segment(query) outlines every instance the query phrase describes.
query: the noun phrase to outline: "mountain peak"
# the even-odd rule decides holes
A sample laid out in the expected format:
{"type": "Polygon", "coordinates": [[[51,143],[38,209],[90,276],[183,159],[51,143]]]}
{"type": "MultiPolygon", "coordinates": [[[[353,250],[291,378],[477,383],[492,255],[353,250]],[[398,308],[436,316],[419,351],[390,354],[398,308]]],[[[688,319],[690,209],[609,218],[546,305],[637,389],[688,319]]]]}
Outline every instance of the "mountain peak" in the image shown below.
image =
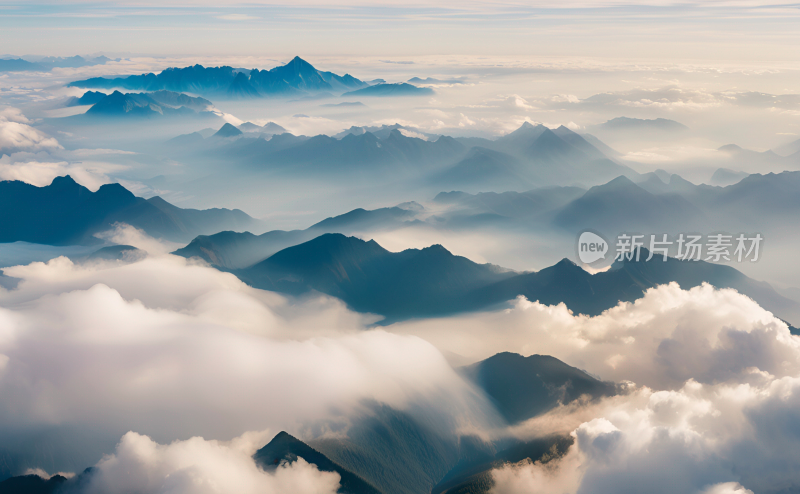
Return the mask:
{"type": "Polygon", "coordinates": [[[70,187],[79,186],[69,174],[64,176],[58,176],[53,179],[50,185],[52,187],[70,187]]]}
{"type": "Polygon", "coordinates": [[[211,137],[231,137],[238,136],[243,134],[243,132],[234,126],[230,123],[226,123],[211,137]]]}

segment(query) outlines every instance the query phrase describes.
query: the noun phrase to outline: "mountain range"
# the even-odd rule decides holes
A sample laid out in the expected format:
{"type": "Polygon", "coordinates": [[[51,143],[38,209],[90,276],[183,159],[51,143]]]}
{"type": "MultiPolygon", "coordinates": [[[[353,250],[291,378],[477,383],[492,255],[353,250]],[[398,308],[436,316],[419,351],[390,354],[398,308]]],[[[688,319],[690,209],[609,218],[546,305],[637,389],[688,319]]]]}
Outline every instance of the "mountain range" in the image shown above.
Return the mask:
{"type": "Polygon", "coordinates": [[[67,107],[93,105],[97,103],[107,96],[105,93],[96,91],[87,91],[80,97],[71,97],[67,99],[64,106],[67,107]]]}
{"type": "Polygon", "coordinates": [[[438,194],[433,201],[449,208],[438,217],[468,225],[473,219],[482,223],[508,224],[547,230],[554,229],[573,235],[591,227],[612,238],[621,232],[656,233],[673,233],[693,231],[753,232],[760,231],[779,232],[800,213],[800,201],[794,191],[800,184],[800,172],[787,171],[777,174],[749,174],[726,186],[696,185],[675,174],[652,172],[641,175],[634,181],[622,176],[587,190],[577,187],[539,187],[523,192],[485,193],[472,194],[462,189],[438,194]]]}
{"type": "Polygon", "coordinates": [[[157,74],[151,73],[111,79],[98,77],[70,83],[71,87],[106,89],[118,88],[141,91],[155,91],[162,90],[210,95],[220,98],[245,98],[275,96],[294,96],[324,92],[344,92],[367,87],[368,84],[349,75],[340,76],[330,72],[319,71],[300,57],[296,57],[286,64],[269,70],[254,69],[250,70],[238,69],[229,66],[217,67],[205,67],[198,65],[182,68],[168,68],[157,74]]]}
{"type": "Polygon", "coordinates": [[[432,178],[433,182],[444,187],[455,180],[454,185],[470,191],[486,191],[487,187],[495,187],[499,190],[526,190],[535,186],[584,184],[589,185],[605,182],[621,175],[636,178],[639,174],[627,166],[617,162],[583,137],[564,126],[552,130],[542,124],[534,125],[526,121],[520,128],[495,140],[476,138],[462,138],[456,140],[472,148],[472,152],[450,167],[439,172],[432,178]]]}
{"type": "MultiPolygon", "coordinates": [[[[563,455],[573,440],[567,436],[555,436],[526,440],[503,436],[488,440],[454,430],[443,429],[421,415],[399,410],[376,402],[361,403],[361,412],[347,416],[347,430],[337,434],[324,434],[303,441],[282,430],[252,456],[255,464],[269,473],[285,462],[290,464],[302,458],[322,471],[339,473],[340,479],[339,494],[422,494],[450,492],[485,492],[489,489],[466,491],[458,489],[491,483],[491,470],[503,464],[527,460],[545,462],[563,455]]],[[[526,357],[510,353],[502,353],[458,370],[476,386],[511,424],[540,415],[556,407],[569,404],[578,398],[592,400],[618,393],[615,384],[600,381],[552,357],[536,355],[526,357]]],[[[59,475],[47,480],[35,475],[13,477],[0,482],[0,494],[48,494],[76,492],[89,483],[96,470],[90,467],[69,480],[59,475]]]]}
{"type": "Polygon", "coordinates": [[[653,132],[674,133],[688,131],[688,127],[676,121],[664,118],[648,119],[625,117],[616,117],[594,127],[607,131],[630,132],[653,132]]]}
{"type": "Polygon", "coordinates": [[[4,213],[0,218],[0,243],[20,241],[53,245],[70,245],[99,243],[94,234],[110,229],[114,223],[125,223],[140,229],[154,237],[174,241],[186,241],[200,234],[232,229],[245,230],[260,228],[260,223],[240,210],[218,209],[199,210],[179,208],[156,196],[146,200],[136,196],[119,184],[105,184],[94,192],[77,183],[69,176],[55,178],[49,186],[38,187],[19,181],[0,181],[0,208],[4,213]]]}
{"type": "Polygon", "coordinates": [[[249,173],[256,171],[291,175],[313,173],[333,177],[352,179],[354,175],[373,174],[384,176],[420,175],[429,167],[457,159],[466,153],[467,149],[453,138],[442,136],[434,141],[405,136],[399,129],[393,129],[382,140],[369,131],[359,135],[349,134],[339,139],[323,135],[311,137],[288,134],[273,135],[268,139],[244,135],[233,141],[208,141],[202,147],[193,142],[188,147],[185,142],[174,142],[170,151],[182,156],[186,153],[199,159],[212,159],[229,161],[234,158],[237,165],[245,167],[249,173]]]}
{"type": "MultiPolygon", "coordinates": [[[[517,462],[526,459],[547,461],[564,453],[571,442],[569,437],[548,437],[525,441],[509,437],[486,441],[474,436],[443,433],[409,414],[376,403],[366,404],[367,411],[351,421],[346,434],[302,441],[284,432],[279,433],[270,443],[255,454],[256,461],[267,469],[283,461],[291,462],[300,457],[326,471],[336,471],[343,477],[340,493],[376,493],[423,494],[449,492],[465,492],[458,489],[490,474],[491,469],[508,462],[517,462]]],[[[460,370],[490,401],[511,424],[542,414],[560,405],[567,405],[580,397],[591,400],[617,394],[616,384],[602,382],[552,357],[537,355],[526,357],[510,353],[501,353],[460,370]]]]}
{"type": "Polygon", "coordinates": [[[371,231],[389,230],[409,225],[417,217],[413,211],[399,207],[372,210],[356,209],[344,214],[323,220],[304,230],[283,231],[279,230],[270,231],[260,235],[254,235],[248,232],[223,231],[212,235],[202,235],[195,238],[186,247],[176,250],[173,254],[189,258],[196,257],[223,269],[240,269],[249,267],[263,260],[282,249],[308,241],[326,233],[351,233],[371,231]]]}
{"type": "Polygon", "coordinates": [[[552,130],[544,126],[526,123],[517,130],[495,140],[476,138],[457,138],[422,133],[415,129],[398,125],[375,127],[353,127],[332,137],[321,135],[311,137],[286,134],[274,135],[266,139],[243,135],[233,142],[210,142],[198,147],[199,139],[180,136],[171,142],[175,145],[165,151],[180,157],[229,163],[233,160],[237,165],[264,172],[287,174],[323,174],[327,177],[350,180],[372,174],[386,179],[411,178],[443,190],[484,191],[494,189],[528,190],[536,186],[581,184],[588,186],[606,182],[621,175],[637,179],[639,174],[625,165],[614,161],[580,135],[564,127],[552,130]]]}
{"type": "Polygon", "coordinates": [[[53,68],[64,67],[74,68],[87,66],[102,65],[110,61],[119,61],[120,59],[113,60],[103,56],[96,57],[87,59],[80,56],[72,57],[43,57],[31,58],[27,60],[22,58],[8,58],[0,59],[0,72],[15,72],[26,71],[43,72],[52,70],[53,68]]]}
{"type": "Polygon", "coordinates": [[[426,87],[420,87],[406,83],[382,83],[343,93],[342,96],[363,97],[385,97],[408,96],[423,96],[436,94],[433,89],[426,87]]]}
{"type": "Polygon", "coordinates": [[[193,97],[170,91],[161,90],[148,93],[123,93],[116,91],[101,98],[95,95],[91,97],[99,99],[85,113],[84,117],[147,117],[145,118],[172,116],[206,116],[218,119],[218,115],[212,112],[213,104],[208,100],[198,97],[193,97]]]}
{"type": "Polygon", "coordinates": [[[477,264],[466,258],[453,255],[440,245],[394,253],[386,250],[373,240],[367,241],[338,234],[324,234],[310,241],[284,249],[248,268],[229,270],[253,287],[297,295],[313,290],[339,298],[356,311],[384,315],[387,323],[408,318],[436,316],[485,309],[503,304],[519,296],[548,305],[563,303],[575,313],[597,315],[622,301],[631,302],[643,297],[646,289],[676,281],[685,290],[706,282],[718,288],[733,288],[757,301],[762,307],[791,322],[800,321],[800,304],[781,296],[769,284],[753,280],[732,267],[700,261],[684,261],[668,257],[665,263],[659,255],[646,262],[649,253],[643,248],[639,259],[615,261],[608,271],[591,274],[568,259],[536,272],[519,273],[489,264],[477,264]]]}

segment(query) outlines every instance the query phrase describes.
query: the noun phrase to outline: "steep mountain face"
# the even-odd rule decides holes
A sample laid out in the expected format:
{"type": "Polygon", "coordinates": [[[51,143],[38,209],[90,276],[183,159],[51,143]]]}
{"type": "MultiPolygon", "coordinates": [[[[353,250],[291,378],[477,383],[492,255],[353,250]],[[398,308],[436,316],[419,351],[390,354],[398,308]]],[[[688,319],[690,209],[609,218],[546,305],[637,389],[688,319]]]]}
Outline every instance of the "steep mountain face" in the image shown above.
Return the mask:
{"type": "Polygon", "coordinates": [[[96,117],[140,116],[145,117],[190,115],[204,112],[213,106],[211,102],[202,98],[191,97],[184,94],[167,91],[158,91],[150,93],[130,93],[124,94],[115,90],[112,94],[104,95],[92,107],[87,110],[86,115],[96,117]]]}
{"type": "Polygon", "coordinates": [[[68,245],[94,243],[98,242],[94,234],[108,229],[115,223],[126,223],[141,229],[155,237],[176,241],[192,238],[198,234],[228,229],[252,229],[260,223],[239,210],[215,209],[201,211],[177,208],[157,196],[147,200],[135,196],[119,184],[102,185],[96,193],[78,184],[69,176],[55,178],[49,186],[39,187],[17,181],[0,181],[0,209],[7,212],[0,219],[0,242],[22,241],[53,245],[68,245]]]}
{"type": "Polygon", "coordinates": [[[461,452],[458,438],[453,434],[443,432],[434,424],[429,424],[406,413],[381,404],[364,404],[366,411],[359,416],[352,418],[345,437],[321,438],[309,441],[310,445],[338,464],[366,480],[384,493],[403,494],[427,494],[458,462],[461,452]]]}
{"type": "Polygon", "coordinates": [[[565,405],[583,396],[587,396],[593,399],[616,394],[616,384],[600,381],[580,370],[570,366],[553,357],[544,355],[534,355],[527,357],[512,353],[504,352],[467,367],[462,372],[490,396],[503,417],[511,424],[520,422],[545,412],[561,404],[565,405]]]}
{"type": "Polygon", "coordinates": [[[337,492],[341,494],[381,494],[378,490],[362,478],[335,463],[318,451],[285,432],[280,432],[266,445],[254,454],[254,459],[259,466],[268,471],[285,461],[291,463],[301,458],[307,462],[315,465],[320,471],[329,472],[337,472],[340,476],[340,487],[337,492]]]}
{"type": "Polygon", "coordinates": [[[152,73],[113,79],[95,78],[69,83],[72,87],[140,90],[149,91],[163,90],[211,95],[218,97],[239,98],[248,98],[270,96],[288,96],[326,91],[345,91],[365,87],[369,85],[349,75],[339,76],[330,72],[319,71],[298,56],[287,64],[268,70],[239,71],[231,67],[204,67],[200,65],[182,68],[169,68],[158,74],[152,73]]]}

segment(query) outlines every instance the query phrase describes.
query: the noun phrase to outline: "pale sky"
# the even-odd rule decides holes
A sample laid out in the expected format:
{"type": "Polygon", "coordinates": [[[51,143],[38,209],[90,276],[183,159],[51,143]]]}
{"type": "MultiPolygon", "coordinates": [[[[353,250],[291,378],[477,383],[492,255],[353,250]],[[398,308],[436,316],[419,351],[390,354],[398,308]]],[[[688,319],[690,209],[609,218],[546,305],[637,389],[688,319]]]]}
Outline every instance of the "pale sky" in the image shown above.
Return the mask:
{"type": "Polygon", "coordinates": [[[272,55],[277,57],[301,54],[308,56],[414,56],[449,55],[591,57],[679,62],[696,60],[794,63],[800,60],[800,34],[797,28],[800,12],[797,3],[745,1],[693,2],[637,2],[572,0],[564,2],[496,2],[462,1],[429,2],[363,1],[334,2],[319,0],[296,2],[259,1],[246,3],[136,0],[127,2],[4,2],[0,0],[0,55],[68,55],[102,52],[135,55],[177,56],[272,55]]]}

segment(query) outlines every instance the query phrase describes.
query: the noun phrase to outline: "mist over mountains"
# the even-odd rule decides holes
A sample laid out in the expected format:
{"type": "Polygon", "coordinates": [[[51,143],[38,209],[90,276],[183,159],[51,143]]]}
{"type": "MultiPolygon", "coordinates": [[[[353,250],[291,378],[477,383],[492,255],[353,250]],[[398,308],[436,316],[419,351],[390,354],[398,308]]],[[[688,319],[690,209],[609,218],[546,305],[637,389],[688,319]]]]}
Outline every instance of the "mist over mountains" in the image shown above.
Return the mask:
{"type": "Polygon", "coordinates": [[[15,50],[33,51],[56,35],[64,41],[49,52],[102,42],[109,57],[1,56],[0,85],[0,493],[56,494],[286,494],[618,494],[622,493],[785,494],[800,491],[800,413],[800,266],[795,260],[800,210],[800,100],[787,51],[761,48],[766,38],[790,48],[791,32],[755,30],[754,25],[791,26],[792,15],[781,6],[684,8],[608,6],[500,9],[371,5],[350,7],[250,5],[116,7],[89,5],[16,6],[0,19],[15,50]],[[703,245],[697,261],[679,259],[679,235],[698,235],[703,245]],[[628,257],[615,257],[620,234],[641,236],[642,245],[628,257]],[[589,231],[606,256],[590,263],[578,239],[589,231]],[[751,42],[732,56],[719,25],[751,42]],[[713,235],[730,236],[729,258],[712,256],[713,235]],[[659,45],[658,38],[681,28],[695,40],[659,45]],[[761,247],[737,260],[739,234],[761,247]],[[704,39],[716,39],[713,61],[703,63],[704,39]],[[536,56],[508,53],[507,46],[536,46],[536,56]],[[630,46],[660,60],[624,58],[630,46]],[[279,50],[314,54],[314,65],[279,50]],[[655,244],[664,234],[673,242],[663,255],[655,244]],[[608,51],[608,32],[626,43],[608,51]],[[764,57],[745,64],[748,49],[764,57]],[[624,55],[594,60],[592,52],[624,55]],[[455,36],[466,22],[469,36],[455,36]]]}

